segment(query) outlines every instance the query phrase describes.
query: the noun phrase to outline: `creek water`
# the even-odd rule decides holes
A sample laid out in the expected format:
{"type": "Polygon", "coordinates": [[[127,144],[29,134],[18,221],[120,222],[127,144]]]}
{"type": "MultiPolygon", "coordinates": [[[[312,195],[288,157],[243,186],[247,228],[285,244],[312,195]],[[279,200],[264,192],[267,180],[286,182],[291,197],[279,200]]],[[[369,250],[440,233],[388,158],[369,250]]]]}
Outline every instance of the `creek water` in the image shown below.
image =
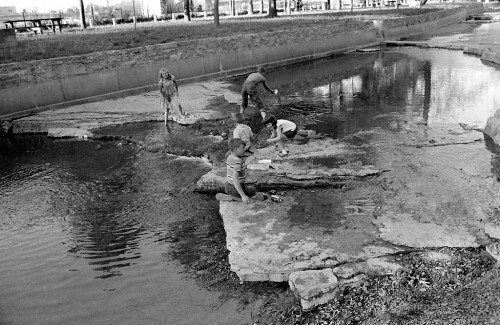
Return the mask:
{"type": "MultiPolygon", "coordinates": [[[[189,219],[194,214],[207,214],[207,223],[217,217],[217,207],[212,196],[191,193],[191,188],[197,178],[207,171],[207,167],[194,160],[182,160],[144,151],[120,141],[99,142],[95,141],[51,140],[42,137],[32,137],[2,139],[0,158],[0,324],[242,324],[250,321],[250,311],[239,308],[237,299],[223,299],[219,293],[204,290],[183,274],[184,267],[169,254],[170,246],[166,240],[174,221],[189,219]]],[[[452,123],[476,124],[482,127],[500,105],[500,94],[497,90],[500,79],[500,69],[482,64],[478,58],[452,51],[411,48],[397,48],[374,53],[357,53],[285,67],[269,71],[268,85],[280,88],[280,97],[264,96],[264,100],[278,117],[292,119],[303,127],[338,138],[361,131],[379,128],[399,132],[409,123],[420,121],[429,125],[452,123]]],[[[144,124],[143,133],[163,132],[162,124],[144,124]]],[[[243,77],[227,79],[228,85],[238,92],[243,77]]],[[[369,161],[370,157],[358,157],[362,161],[369,161]]]]}

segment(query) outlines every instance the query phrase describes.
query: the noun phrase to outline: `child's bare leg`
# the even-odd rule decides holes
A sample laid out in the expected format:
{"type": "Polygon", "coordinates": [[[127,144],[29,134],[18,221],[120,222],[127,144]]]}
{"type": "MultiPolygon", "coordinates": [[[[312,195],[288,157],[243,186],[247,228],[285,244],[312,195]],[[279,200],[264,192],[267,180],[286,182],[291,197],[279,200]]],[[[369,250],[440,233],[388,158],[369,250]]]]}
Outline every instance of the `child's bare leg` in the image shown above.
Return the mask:
{"type": "Polygon", "coordinates": [[[261,110],[260,113],[262,117],[263,120],[265,120],[266,116],[266,112],[263,110],[261,110]]]}
{"type": "Polygon", "coordinates": [[[166,103],[165,114],[165,118],[166,124],[167,122],[170,118],[169,115],[170,111],[171,103],[167,101],[166,103]]]}
{"type": "Polygon", "coordinates": [[[287,149],[284,141],[282,140],[280,140],[276,143],[278,143],[279,153],[278,155],[282,156],[286,156],[288,154],[288,150],[287,149]]]}
{"type": "Polygon", "coordinates": [[[175,94],[172,98],[172,105],[175,106],[179,113],[181,117],[185,117],[185,115],[182,110],[179,99],[178,94],[175,94]]]}
{"type": "Polygon", "coordinates": [[[282,140],[278,140],[280,141],[277,141],[278,149],[281,151],[285,150],[285,145],[283,141],[282,140]]]}
{"type": "Polygon", "coordinates": [[[168,119],[166,100],[162,95],[160,98],[160,104],[161,108],[164,112],[164,119],[165,127],[167,124],[167,117],[168,119]]]}

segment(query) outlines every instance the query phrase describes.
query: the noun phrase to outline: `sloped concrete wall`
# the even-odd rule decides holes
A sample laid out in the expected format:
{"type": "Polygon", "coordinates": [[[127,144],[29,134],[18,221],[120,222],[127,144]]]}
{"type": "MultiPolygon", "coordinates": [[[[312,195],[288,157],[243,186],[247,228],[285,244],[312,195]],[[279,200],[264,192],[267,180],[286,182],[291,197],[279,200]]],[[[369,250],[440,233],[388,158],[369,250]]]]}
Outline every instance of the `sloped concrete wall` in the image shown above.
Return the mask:
{"type": "MultiPolygon", "coordinates": [[[[163,54],[164,60],[151,60],[145,64],[142,60],[133,65],[125,64],[115,69],[105,69],[99,54],[94,57],[95,61],[88,57],[85,59],[78,57],[66,66],[59,61],[51,60],[51,64],[45,62],[31,68],[32,73],[28,73],[30,66],[22,68],[17,64],[12,64],[9,72],[4,74],[3,81],[4,89],[0,89],[0,117],[12,116],[65,105],[105,99],[126,95],[135,92],[157,90],[157,78],[159,69],[167,66],[177,79],[186,82],[240,74],[254,70],[257,65],[272,67],[319,58],[364,46],[377,44],[376,30],[365,30],[348,34],[330,35],[321,39],[304,40],[299,43],[288,42],[271,46],[251,47],[256,38],[247,38],[232,40],[225,38],[213,39],[212,45],[218,43],[217,51],[210,53],[188,56],[185,49],[181,49],[171,46],[166,51],[175,48],[177,56],[172,53],[167,56],[163,54]],[[226,45],[231,42],[239,44],[240,49],[236,51],[226,45]],[[73,72],[84,71],[87,64],[92,73],[78,74],[73,72]],[[70,70],[75,75],[58,78],[66,72],[71,75],[70,70]],[[226,47],[226,52],[220,51],[223,43],[226,47]],[[46,73],[39,71],[44,63],[46,73]]],[[[191,49],[191,54],[198,53],[198,49],[191,49]]],[[[274,38],[282,38],[277,33],[274,38]]],[[[290,42],[294,37],[289,37],[290,42]]]]}
{"type": "Polygon", "coordinates": [[[463,21],[470,15],[481,12],[483,9],[483,5],[479,3],[462,6],[458,6],[454,8],[446,10],[445,14],[441,11],[429,13],[415,17],[392,19],[385,20],[378,23],[379,28],[383,38],[388,39],[398,39],[402,37],[407,37],[425,32],[458,22],[463,21]]]}

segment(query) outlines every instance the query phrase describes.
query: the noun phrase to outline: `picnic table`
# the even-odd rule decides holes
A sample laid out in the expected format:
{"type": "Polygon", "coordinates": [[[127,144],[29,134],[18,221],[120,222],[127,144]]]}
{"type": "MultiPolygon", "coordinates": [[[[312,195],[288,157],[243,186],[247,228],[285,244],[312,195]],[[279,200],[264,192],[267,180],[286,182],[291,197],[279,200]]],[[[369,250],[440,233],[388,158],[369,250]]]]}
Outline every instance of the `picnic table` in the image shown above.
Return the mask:
{"type": "Polygon", "coordinates": [[[33,31],[36,33],[39,32],[43,35],[43,30],[47,28],[51,28],[54,33],[56,32],[56,26],[62,33],[62,28],[64,24],[62,24],[62,18],[37,18],[33,19],[11,20],[5,21],[3,22],[6,28],[10,28],[14,29],[18,32],[33,31]],[[16,26],[17,23],[24,23],[24,26],[16,26]],[[33,26],[26,26],[26,23],[31,23],[29,24],[33,26]]]}

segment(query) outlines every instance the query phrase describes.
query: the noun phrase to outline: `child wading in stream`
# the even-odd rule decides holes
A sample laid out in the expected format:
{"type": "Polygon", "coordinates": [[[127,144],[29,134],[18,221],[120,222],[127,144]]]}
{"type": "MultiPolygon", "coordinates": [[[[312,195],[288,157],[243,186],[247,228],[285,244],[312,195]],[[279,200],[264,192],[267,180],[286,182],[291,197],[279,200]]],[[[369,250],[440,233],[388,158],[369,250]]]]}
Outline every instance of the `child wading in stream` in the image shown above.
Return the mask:
{"type": "Polygon", "coordinates": [[[250,74],[245,81],[242,87],[241,93],[242,101],[240,111],[243,114],[248,105],[248,99],[250,99],[254,105],[258,108],[263,119],[265,119],[266,115],[263,103],[258,94],[257,87],[260,84],[262,84],[266,90],[274,94],[278,94],[278,89],[273,90],[269,88],[266,84],[266,80],[264,76],[266,72],[265,68],[259,66],[257,72],[250,74]]]}
{"type": "Polygon", "coordinates": [[[161,96],[160,102],[161,104],[161,108],[165,113],[165,126],[168,120],[173,121],[169,116],[171,106],[175,106],[179,113],[182,118],[186,118],[188,116],[182,112],[182,108],[179,102],[178,87],[177,83],[174,76],[169,72],[167,68],[162,68],[159,73],[159,80],[158,78],[159,89],[161,96]]]}

